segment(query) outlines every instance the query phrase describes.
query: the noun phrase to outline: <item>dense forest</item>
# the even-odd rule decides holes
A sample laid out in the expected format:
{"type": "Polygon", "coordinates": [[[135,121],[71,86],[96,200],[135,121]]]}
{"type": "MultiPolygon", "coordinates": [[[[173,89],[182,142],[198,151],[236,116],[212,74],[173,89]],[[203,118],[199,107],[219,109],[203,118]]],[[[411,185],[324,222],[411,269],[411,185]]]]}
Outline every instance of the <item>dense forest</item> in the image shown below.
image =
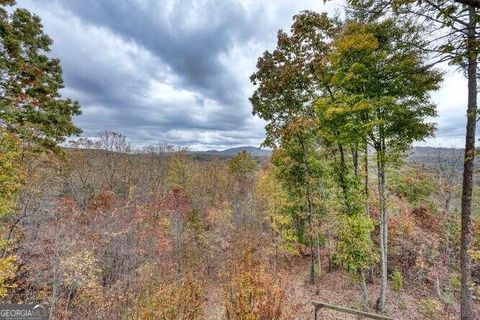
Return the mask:
{"type": "MultiPolygon", "coordinates": [[[[480,295],[480,185],[475,158],[475,127],[477,119],[478,1],[474,0],[442,1],[347,1],[347,11],[337,16],[305,10],[294,16],[290,31],[279,30],[276,47],[260,56],[250,79],[255,88],[250,97],[253,114],[266,121],[264,149],[256,155],[238,148],[239,153],[193,152],[188,147],[169,144],[134,145],[120,132],[100,130],[96,137],[83,137],[72,120],[81,110],[80,104],[59,94],[64,86],[60,61],[49,56],[52,40],[44,33],[40,18],[27,10],[10,7],[15,1],[0,0],[0,302],[46,304],[50,319],[313,319],[315,301],[381,314],[398,319],[477,319],[480,309],[477,299],[480,295]],[[435,135],[436,106],[430,97],[441,85],[447,63],[468,78],[468,98],[465,149],[443,148],[413,148],[413,144],[435,135]]],[[[348,315],[322,308],[318,315],[327,319],[348,315]]]]}

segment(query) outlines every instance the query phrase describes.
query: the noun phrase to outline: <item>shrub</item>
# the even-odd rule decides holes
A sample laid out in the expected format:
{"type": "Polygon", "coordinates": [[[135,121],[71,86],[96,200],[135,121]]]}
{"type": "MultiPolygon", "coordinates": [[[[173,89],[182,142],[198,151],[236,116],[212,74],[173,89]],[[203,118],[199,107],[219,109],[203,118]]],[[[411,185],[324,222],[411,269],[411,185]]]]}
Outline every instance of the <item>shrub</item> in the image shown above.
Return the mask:
{"type": "Polygon", "coordinates": [[[430,320],[438,319],[439,314],[441,313],[442,307],[441,303],[434,299],[429,297],[425,297],[427,298],[422,298],[419,303],[420,309],[422,313],[425,317],[425,319],[432,319],[430,320]]]}
{"type": "Polygon", "coordinates": [[[399,197],[407,200],[411,204],[415,205],[424,204],[428,204],[428,207],[433,206],[432,197],[438,189],[438,186],[432,176],[425,172],[418,169],[410,169],[402,174],[394,173],[391,174],[390,187],[393,193],[399,197]]]}
{"type": "Polygon", "coordinates": [[[392,286],[393,290],[397,291],[401,291],[403,288],[403,276],[401,272],[397,270],[394,270],[391,276],[392,286]]]}
{"type": "Polygon", "coordinates": [[[158,274],[160,266],[152,265],[146,265],[140,271],[140,280],[142,284],[141,292],[137,297],[134,307],[131,313],[131,317],[140,316],[141,319],[189,320],[202,319],[204,298],[204,288],[202,279],[198,279],[189,273],[184,274],[181,279],[176,279],[175,275],[171,274],[166,270],[161,270],[167,272],[161,272],[162,276],[159,279],[158,274]]]}
{"type": "Polygon", "coordinates": [[[274,320],[279,319],[282,314],[282,308],[284,300],[285,292],[281,279],[276,280],[266,271],[266,267],[259,262],[251,249],[243,253],[243,257],[236,268],[232,268],[234,271],[224,288],[224,301],[227,319],[236,320],[254,319],[265,320],[274,320]]]}
{"type": "Polygon", "coordinates": [[[343,216],[340,220],[337,238],[336,252],[336,257],[339,263],[343,265],[346,270],[356,272],[359,270],[364,269],[375,262],[377,257],[373,249],[371,234],[374,229],[374,224],[371,218],[363,215],[354,215],[350,216],[343,216]]]}
{"type": "Polygon", "coordinates": [[[457,274],[452,274],[449,278],[449,283],[453,290],[458,291],[461,289],[461,285],[460,276],[457,274]]]}
{"type": "Polygon", "coordinates": [[[9,289],[17,287],[13,282],[16,275],[16,263],[17,259],[16,256],[9,256],[5,258],[0,258],[0,298],[7,296],[9,289]]]}
{"type": "Polygon", "coordinates": [[[19,142],[14,136],[6,133],[0,129],[0,218],[15,213],[18,194],[22,186],[23,179],[21,159],[22,159],[22,153],[19,142]]]}

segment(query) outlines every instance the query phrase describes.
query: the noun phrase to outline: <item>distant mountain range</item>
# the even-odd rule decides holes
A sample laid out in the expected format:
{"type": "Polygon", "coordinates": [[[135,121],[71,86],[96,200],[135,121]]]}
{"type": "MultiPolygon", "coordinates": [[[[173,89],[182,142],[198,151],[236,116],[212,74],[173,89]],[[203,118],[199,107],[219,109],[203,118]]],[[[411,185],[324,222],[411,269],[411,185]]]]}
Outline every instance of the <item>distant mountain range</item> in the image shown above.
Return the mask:
{"type": "MultiPolygon", "coordinates": [[[[463,149],[442,148],[436,147],[413,147],[409,153],[407,154],[406,161],[410,163],[423,164],[430,164],[430,165],[438,163],[439,156],[444,159],[446,158],[450,160],[458,159],[462,159],[463,153],[463,149]]],[[[240,152],[245,151],[256,157],[268,157],[272,154],[272,150],[268,149],[263,149],[252,146],[242,146],[240,147],[231,148],[223,150],[212,150],[192,152],[194,154],[201,156],[207,156],[230,157],[234,156],[240,152]]]]}
{"type": "Polygon", "coordinates": [[[249,153],[254,156],[265,157],[271,156],[272,150],[267,149],[263,149],[251,146],[243,146],[239,147],[231,148],[219,151],[220,150],[215,150],[199,151],[194,153],[197,154],[212,156],[234,156],[240,152],[245,151],[249,153]]]}
{"type": "MultiPolygon", "coordinates": [[[[458,148],[425,147],[413,147],[409,154],[406,156],[406,161],[410,163],[434,166],[438,166],[443,161],[443,165],[447,164],[457,166],[461,169],[463,167],[463,163],[464,149],[458,148]]],[[[478,161],[476,158],[476,162],[478,161]]]]}

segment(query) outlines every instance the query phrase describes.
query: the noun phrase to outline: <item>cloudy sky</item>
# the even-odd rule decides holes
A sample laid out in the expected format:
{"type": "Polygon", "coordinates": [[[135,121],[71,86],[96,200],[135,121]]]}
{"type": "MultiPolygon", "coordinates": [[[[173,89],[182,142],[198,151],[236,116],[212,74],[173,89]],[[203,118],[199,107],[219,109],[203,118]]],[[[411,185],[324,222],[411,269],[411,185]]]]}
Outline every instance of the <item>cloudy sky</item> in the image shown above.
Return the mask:
{"type": "MultiPolygon", "coordinates": [[[[215,148],[220,149],[243,145],[259,146],[264,136],[264,123],[251,115],[251,108],[248,98],[254,90],[248,79],[254,70],[257,58],[265,50],[274,48],[277,29],[289,29],[293,14],[306,9],[332,12],[343,9],[340,1],[325,4],[319,0],[70,0],[17,0],[18,6],[27,8],[41,17],[46,31],[54,41],[52,55],[61,58],[66,86],[64,95],[80,101],[83,114],[75,119],[76,124],[83,129],[86,136],[93,136],[101,130],[122,131],[135,145],[164,142],[189,146],[198,150],[215,148]]],[[[441,90],[433,95],[439,109],[437,137],[423,144],[438,146],[463,146],[462,140],[466,99],[466,83],[461,73],[450,72],[441,90]]]]}

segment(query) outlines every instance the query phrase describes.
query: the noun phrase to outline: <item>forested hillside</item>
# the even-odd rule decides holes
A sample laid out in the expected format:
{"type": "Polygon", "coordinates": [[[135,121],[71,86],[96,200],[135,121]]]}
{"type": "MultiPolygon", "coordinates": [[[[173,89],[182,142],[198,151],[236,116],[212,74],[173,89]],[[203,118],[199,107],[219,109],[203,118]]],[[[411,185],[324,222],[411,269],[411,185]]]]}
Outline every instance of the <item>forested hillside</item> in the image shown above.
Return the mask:
{"type": "MultiPolygon", "coordinates": [[[[98,141],[77,142],[62,155],[53,157],[44,155],[30,161],[26,175],[30,184],[21,193],[18,214],[4,219],[10,245],[5,253],[17,257],[11,275],[6,274],[3,284],[8,293],[3,301],[47,301],[53,304],[52,315],[56,318],[79,319],[117,319],[121,318],[162,319],[218,319],[226,316],[236,320],[240,315],[268,319],[304,319],[313,316],[311,303],[314,299],[361,309],[359,278],[355,272],[345,271],[345,251],[360,248],[354,229],[345,227],[332,175],[329,182],[325,213],[313,219],[314,241],[311,249],[296,209],[303,200],[283,186],[278,177],[278,169],[270,163],[244,152],[228,159],[214,157],[196,160],[195,155],[171,146],[157,146],[133,153],[124,135],[104,131],[98,141]],[[314,285],[310,281],[310,265],[314,257],[314,285]]],[[[389,243],[391,302],[387,306],[387,313],[402,319],[453,318],[458,312],[459,279],[458,270],[459,201],[460,179],[457,168],[451,166],[450,171],[404,163],[389,173],[388,206],[390,214],[389,243]],[[457,172],[451,180],[449,172],[457,172]]],[[[370,305],[374,307],[378,286],[378,225],[371,224],[372,264],[364,270],[370,305]]],[[[368,215],[377,219],[376,182],[372,176],[369,187],[372,198],[368,215]]],[[[317,204],[322,200],[316,195],[313,199],[317,204]]],[[[480,226],[480,221],[475,220],[475,230],[480,226]]]]}
{"type": "MultiPolygon", "coordinates": [[[[80,103],[66,97],[60,61],[51,57],[52,40],[45,34],[39,17],[7,0],[0,0],[0,303],[44,305],[50,319],[208,319],[263,320],[314,318],[314,302],[397,319],[477,319],[480,314],[480,187],[475,147],[477,114],[478,1],[346,1],[346,12],[336,15],[304,10],[294,15],[290,30],[277,32],[276,47],[261,54],[250,78],[253,87],[250,98],[253,115],[265,121],[265,137],[262,147],[240,147],[219,151],[192,151],[188,145],[133,143],[121,132],[99,129],[97,136],[85,136],[73,120],[82,113],[80,103]],[[437,107],[431,96],[441,87],[447,62],[468,78],[465,148],[413,147],[435,135],[437,107]]],[[[346,314],[323,307],[317,315],[326,319],[350,319],[346,314]]]]}

